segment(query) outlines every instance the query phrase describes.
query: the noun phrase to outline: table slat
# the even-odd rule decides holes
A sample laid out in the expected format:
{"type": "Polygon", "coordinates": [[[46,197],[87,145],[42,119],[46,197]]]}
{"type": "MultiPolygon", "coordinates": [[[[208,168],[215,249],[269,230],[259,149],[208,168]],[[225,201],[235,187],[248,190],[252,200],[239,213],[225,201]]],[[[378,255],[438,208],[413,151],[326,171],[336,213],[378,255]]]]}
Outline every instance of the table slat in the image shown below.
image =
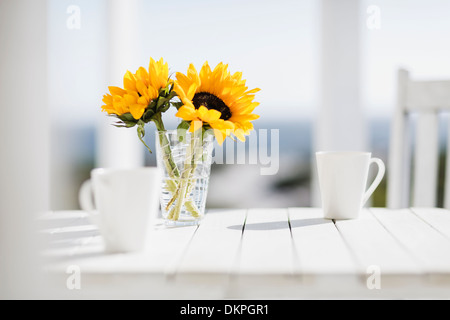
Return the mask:
{"type": "Polygon", "coordinates": [[[356,263],[341,236],[335,226],[332,220],[324,219],[322,209],[316,208],[289,208],[289,217],[294,245],[299,258],[300,272],[310,274],[319,273],[338,274],[345,273],[349,274],[354,273],[357,267],[356,263]]]}
{"type": "Polygon", "coordinates": [[[238,263],[235,272],[239,274],[293,274],[295,269],[294,264],[294,254],[293,245],[288,222],[288,216],[287,209],[249,209],[247,213],[247,217],[244,229],[238,263]]]}
{"type": "Polygon", "coordinates": [[[450,238],[450,210],[441,208],[412,208],[412,211],[425,221],[431,226],[440,232],[447,237],[450,238]]]}
{"type": "Polygon", "coordinates": [[[450,240],[445,236],[416,215],[409,209],[397,210],[393,211],[388,209],[380,208],[370,209],[376,217],[383,225],[421,265],[425,272],[429,273],[433,272],[450,273],[450,240]]]}
{"type": "Polygon", "coordinates": [[[206,214],[198,229],[190,242],[188,247],[178,268],[177,275],[197,273],[222,273],[226,275],[230,273],[237,257],[241,239],[242,231],[246,215],[246,210],[228,210],[226,211],[221,211],[206,214]]]}
{"type": "Polygon", "coordinates": [[[336,225],[343,238],[359,263],[360,272],[365,274],[370,266],[379,267],[383,274],[393,274],[397,273],[414,274],[422,273],[419,265],[391,234],[375,218],[367,209],[363,209],[360,215],[357,219],[347,220],[337,220],[336,225]]]}

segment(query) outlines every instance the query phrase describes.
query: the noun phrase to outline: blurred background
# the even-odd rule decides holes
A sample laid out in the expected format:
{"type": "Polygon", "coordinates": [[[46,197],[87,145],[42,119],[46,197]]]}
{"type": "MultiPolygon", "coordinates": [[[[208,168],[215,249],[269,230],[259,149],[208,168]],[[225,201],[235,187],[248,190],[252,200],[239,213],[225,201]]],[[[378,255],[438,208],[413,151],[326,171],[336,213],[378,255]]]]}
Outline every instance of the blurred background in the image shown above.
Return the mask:
{"type": "MultiPolygon", "coordinates": [[[[213,66],[220,62],[228,63],[231,71],[242,71],[248,86],[262,88],[255,99],[262,104],[254,111],[262,117],[253,123],[256,129],[268,129],[269,137],[272,129],[279,129],[279,171],[273,175],[260,175],[260,164],[213,164],[207,207],[246,207],[309,206],[318,205],[314,176],[313,153],[321,149],[340,149],[367,150],[386,161],[389,141],[390,120],[395,106],[397,69],[407,68],[414,77],[425,79],[444,79],[450,77],[450,43],[448,39],[450,32],[450,2],[445,0],[364,0],[356,1],[280,0],[276,1],[246,0],[208,1],[204,0],[182,1],[48,0],[48,78],[51,121],[51,153],[50,208],[57,210],[78,208],[77,194],[80,184],[89,177],[89,171],[97,166],[155,165],[155,154],[151,154],[139,143],[134,129],[113,129],[104,113],[100,109],[102,96],[110,85],[122,86],[122,77],[126,70],[134,71],[140,66],[147,66],[150,57],[168,60],[171,72],[185,72],[190,62],[198,68],[207,60],[213,66]],[[128,158],[120,160],[121,154],[128,154],[128,158]]],[[[373,206],[385,205],[385,188],[381,185],[373,199],[373,206]]],[[[148,125],[146,141],[154,146],[154,127],[148,125]]],[[[177,123],[169,112],[165,118],[168,127],[175,127],[177,123]]]]}

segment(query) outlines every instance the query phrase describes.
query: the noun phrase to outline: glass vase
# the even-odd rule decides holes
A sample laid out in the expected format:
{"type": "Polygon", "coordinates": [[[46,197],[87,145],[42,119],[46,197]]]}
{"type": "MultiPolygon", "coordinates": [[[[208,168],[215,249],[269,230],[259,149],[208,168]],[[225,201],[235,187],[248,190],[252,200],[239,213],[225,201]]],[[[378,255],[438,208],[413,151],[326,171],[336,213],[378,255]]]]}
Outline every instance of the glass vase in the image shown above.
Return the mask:
{"type": "Polygon", "coordinates": [[[170,131],[156,131],[156,145],[157,165],[162,171],[162,182],[160,199],[162,216],[167,226],[179,226],[194,225],[198,224],[205,214],[205,209],[211,166],[214,136],[202,133],[202,130],[198,130],[194,133],[187,132],[184,130],[174,130],[170,131]]]}

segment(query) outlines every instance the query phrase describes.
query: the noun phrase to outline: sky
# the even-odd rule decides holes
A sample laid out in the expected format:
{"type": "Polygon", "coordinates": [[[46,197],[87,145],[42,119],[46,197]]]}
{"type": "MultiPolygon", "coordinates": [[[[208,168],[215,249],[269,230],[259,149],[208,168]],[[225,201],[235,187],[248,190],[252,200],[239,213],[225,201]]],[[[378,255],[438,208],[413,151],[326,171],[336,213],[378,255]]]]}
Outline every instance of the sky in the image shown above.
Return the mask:
{"type": "Polygon", "coordinates": [[[193,63],[199,70],[204,61],[208,61],[212,67],[220,62],[228,63],[231,71],[242,71],[249,87],[257,87],[261,89],[257,96],[265,113],[270,116],[274,115],[284,119],[285,114],[279,116],[277,109],[290,110],[297,114],[301,114],[304,107],[312,102],[315,84],[314,73],[315,49],[314,28],[315,6],[313,1],[264,1],[258,0],[244,1],[240,0],[222,1],[198,1],[187,1],[163,2],[157,4],[145,1],[144,10],[140,13],[153,22],[149,24],[145,18],[141,18],[141,26],[147,26],[148,41],[143,46],[144,56],[153,55],[166,57],[172,64],[174,69],[185,72],[189,63],[193,63]],[[174,40],[165,45],[159,46],[167,36],[174,40]]]}
{"type": "Polygon", "coordinates": [[[396,74],[398,67],[408,69],[412,78],[425,80],[438,79],[450,79],[450,21],[449,17],[450,9],[450,1],[444,0],[398,0],[394,1],[384,0],[366,1],[366,3],[375,4],[380,8],[381,22],[379,30],[366,30],[362,35],[363,39],[362,51],[363,61],[363,79],[365,83],[364,98],[364,106],[370,114],[391,116],[395,105],[396,85],[396,74]]]}
{"type": "MultiPolygon", "coordinates": [[[[287,0],[268,1],[246,0],[209,1],[205,0],[173,1],[134,0],[137,4],[134,22],[137,31],[129,36],[134,40],[128,49],[134,53],[132,60],[124,62],[124,70],[117,70],[114,79],[120,79],[126,68],[134,72],[139,66],[147,66],[150,57],[162,57],[169,62],[170,70],[185,72],[189,64],[193,63],[199,69],[206,60],[213,66],[220,62],[228,63],[231,71],[242,71],[249,87],[261,89],[256,98],[261,104],[257,109],[262,119],[282,121],[314,117],[317,113],[320,90],[320,85],[318,76],[321,58],[319,45],[320,41],[320,0],[291,1],[287,0]]],[[[450,1],[442,0],[360,0],[361,69],[362,97],[361,106],[368,115],[379,116],[389,116],[395,103],[395,76],[397,68],[404,67],[410,69],[412,76],[422,78],[450,78],[450,40],[450,18],[450,1]],[[379,9],[379,28],[371,29],[366,25],[369,5],[379,9]]],[[[99,111],[102,96],[110,85],[122,85],[108,76],[108,37],[115,37],[107,28],[107,0],[49,0],[49,69],[50,101],[54,120],[68,125],[93,124],[102,116],[99,111]],[[69,28],[73,13],[67,10],[71,5],[79,9],[79,24],[77,28],[69,28]]]]}

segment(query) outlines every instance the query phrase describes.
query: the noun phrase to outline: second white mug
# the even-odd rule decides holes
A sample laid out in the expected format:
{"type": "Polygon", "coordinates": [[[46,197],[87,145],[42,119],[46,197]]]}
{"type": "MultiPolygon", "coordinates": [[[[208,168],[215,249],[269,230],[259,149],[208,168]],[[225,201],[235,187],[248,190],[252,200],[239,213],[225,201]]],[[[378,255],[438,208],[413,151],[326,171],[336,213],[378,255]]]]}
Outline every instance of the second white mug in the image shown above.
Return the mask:
{"type": "Polygon", "coordinates": [[[328,219],[350,219],[357,218],[361,209],[381,182],[385,172],[385,166],[382,160],[378,158],[372,158],[370,152],[316,152],[316,159],[322,205],[324,212],[324,217],[328,219]],[[378,164],[378,172],[370,187],[366,190],[369,168],[372,163],[378,164]]]}
{"type": "Polygon", "coordinates": [[[140,251],[145,248],[147,233],[153,218],[158,214],[160,183],[161,179],[160,172],[155,166],[142,168],[128,169],[99,168],[91,170],[91,178],[83,183],[79,193],[79,200],[81,208],[89,213],[93,221],[99,228],[107,252],[125,252],[140,251]]]}

